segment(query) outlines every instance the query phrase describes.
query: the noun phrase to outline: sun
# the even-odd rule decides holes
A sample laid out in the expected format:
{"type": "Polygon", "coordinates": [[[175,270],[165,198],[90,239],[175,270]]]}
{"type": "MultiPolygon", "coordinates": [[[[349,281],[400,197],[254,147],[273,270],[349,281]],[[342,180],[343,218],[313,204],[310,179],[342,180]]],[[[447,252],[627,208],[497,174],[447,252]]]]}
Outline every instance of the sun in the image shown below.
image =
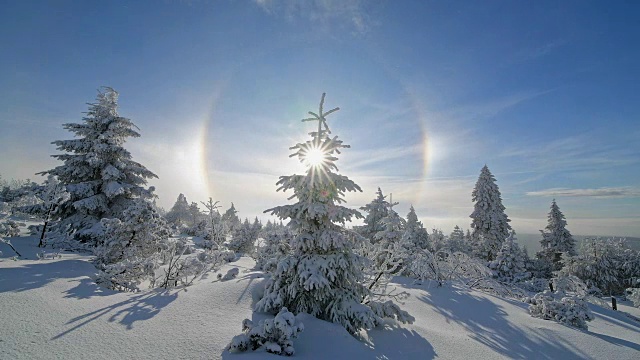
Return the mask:
{"type": "Polygon", "coordinates": [[[306,165],[313,167],[317,167],[321,165],[325,162],[326,156],[325,152],[321,148],[313,147],[308,150],[304,156],[304,161],[306,165]]]}

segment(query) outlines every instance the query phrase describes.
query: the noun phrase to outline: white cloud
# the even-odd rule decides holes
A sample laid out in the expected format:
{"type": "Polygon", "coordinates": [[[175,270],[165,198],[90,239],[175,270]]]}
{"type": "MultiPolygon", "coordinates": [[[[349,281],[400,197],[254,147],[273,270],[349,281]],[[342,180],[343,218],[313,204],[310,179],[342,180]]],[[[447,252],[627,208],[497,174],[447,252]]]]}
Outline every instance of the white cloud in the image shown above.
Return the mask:
{"type": "Polygon", "coordinates": [[[601,187],[603,188],[583,189],[553,188],[537,191],[527,192],[526,194],[530,196],[557,197],[604,197],[602,198],[621,197],[625,198],[634,197],[640,197],[640,189],[636,189],[631,187],[601,187]]]}

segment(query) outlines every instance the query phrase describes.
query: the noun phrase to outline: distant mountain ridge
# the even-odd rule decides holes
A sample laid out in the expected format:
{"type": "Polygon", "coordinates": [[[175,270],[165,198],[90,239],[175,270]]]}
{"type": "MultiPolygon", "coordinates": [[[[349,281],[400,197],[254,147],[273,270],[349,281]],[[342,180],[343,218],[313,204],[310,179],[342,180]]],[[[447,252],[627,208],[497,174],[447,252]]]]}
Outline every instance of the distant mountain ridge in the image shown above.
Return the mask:
{"type": "MultiPolygon", "coordinates": [[[[529,254],[529,256],[533,256],[541,249],[540,242],[542,237],[540,233],[536,234],[521,234],[517,233],[516,236],[520,245],[526,247],[529,254]]],[[[636,250],[640,250],[640,237],[609,236],[581,235],[573,235],[573,237],[576,241],[577,248],[579,251],[581,243],[586,239],[599,238],[605,239],[610,238],[625,238],[630,248],[636,250]]]]}

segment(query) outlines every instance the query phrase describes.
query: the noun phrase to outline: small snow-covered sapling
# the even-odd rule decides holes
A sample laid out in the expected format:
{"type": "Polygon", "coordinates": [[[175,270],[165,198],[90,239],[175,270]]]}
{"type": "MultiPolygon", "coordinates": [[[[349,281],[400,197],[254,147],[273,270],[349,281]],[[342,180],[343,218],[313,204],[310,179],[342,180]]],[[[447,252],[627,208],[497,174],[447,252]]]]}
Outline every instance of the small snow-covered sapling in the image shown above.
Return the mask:
{"type": "Polygon", "coordinates": [[[218,274],[217,279],[221,281],[227,281],[236,278],[239,273],[239,269],[237,268],[233,268],[229,270],[228,270],[226,274],[223,277],[221,273],[218,274]]]}
{"type": "Polygon", "coordinates": [[[288,311],[284,306],[273,319],[262,320],[255,327],[251,320],[245,319],[242,324],[243,328],[243,333],[234,337],[227,348],[230,351],[245,351],[249,349],[256,350],[264,345],[265,351],[275,354],[290,356],[296,352],[293,346],[293,340],[305,329],[301,322],[296,323],[295,315],[288,311]]]}

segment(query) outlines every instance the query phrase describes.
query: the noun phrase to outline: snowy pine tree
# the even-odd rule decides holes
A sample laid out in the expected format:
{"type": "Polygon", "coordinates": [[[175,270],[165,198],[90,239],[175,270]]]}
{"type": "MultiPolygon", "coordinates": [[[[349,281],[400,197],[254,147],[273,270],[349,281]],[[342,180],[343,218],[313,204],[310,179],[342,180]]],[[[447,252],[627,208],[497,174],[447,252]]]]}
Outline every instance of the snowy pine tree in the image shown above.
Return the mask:
{"type": "Polygon", "coordinates": [[[334,173],[337,169],[335,162],[341,148],[349,148],[336,136],[331,138],[326,116],[338,110],[338,107],[325,112],[323,108],[325,95],[323,93],[318,113],[308,112],[313,116],[302,121],[318,121],[318,130],[310,133],[311,139],[290,148],[295,151],[292,155],[308,166],[306,175],[280,176],[278,190],[293,190],[297,202],[265,210],[282,219],[291,219],[289,225],[294,233],[292,244],[292,254],[284,257],[279,263],[276,270],[266,284],[265,295],[256,305],[256,311],[278,312],[283,306],[295,313],[306,312],[318,318],[338,323],[351,333],[356,333],[359,329],[373,327],[380,323],[382,316],[396,316],[403,321],[410,318],[393,304],[380,304],[373,302],[365,305],[371,292],[362,284],[363,276],[362,270],[364,259],[352,252],[359,237],[341,225],[355,217],[362,218],[358,211],[341,206],[345,191],[361,191],[360,187],[347,177],[334,173]]]}
{"type": "Polygon", "coordinates": [[[85,242],[92,241],[99,246],[99,240],[92,238],[93,227],[103,218],[121,218],[123,212],[131,206],[136,198],[151,198],[153,188],[145,188],[147,179],[158,177],[142,165],[132,160],[131,154],[123,146],[128,137],[140,137],[136,127],[131,120],[118,115],[117,108],[118,93],[110,87],[104,87],[98,93],[97,102],[89,105],[89,110],[81,123],[68,123],[63,127],[76,135],[77,139],[53,141],[57,149],[66,153],[52,156],[65,164],[39,174],[53,174],[65,187],[70,196],[68,200],[61,203],[58,210],[54,215],[55,224],[51,229],[62,235],[73,235],[75,239],[85,242]]]}
{"type": "Polygon", "coordinates": [[[232,201],[230,208],[226,210],[224,214],[222,214],[222,221],[224,221],[230,233],[233,234],[237,231],[241,224],[240,220],[237,215],[237,211],[232,201]]]}
{"type": "Polygon", "coordinates": [[[429,236],[427,232],[422,223],[418,219],[413,206],[411,206],[407,217],[403,241],[413,244],[413,246],[418,248],[423,249],[427,248],[428,244],[429,236]]]}
{"type": "Polygon", "coordinates": [[[551,265],[551,271],[556,271],[562,268],[561,260],[563,252],[572,257],[576,255],[575,242],[570,232],[566,228],[567,223],[563,214],[557,205],[555,199],[552,202],[551,209],[548,215],[548,224],[544,231],[540,230],[542,237],[541,244],[542,250],[536,254],[538,258],[551,265]]]}
{"type": "Polygon", "coordinates": [[[372,202],[359,209],[367,213],[366,217],[364,219],[364,225],[359,228],[361,235],[373,242],[375,242],[375,234],[378,232],[383,230],[383,226],[381,220],[387,216],[389,207],[391,204],[385,200],[386,198],[378,186],[377,197],[372,202]]]}
{"type": "Polygon", "coordinates": [[[178,226],[185,225],[190,221],[191,217],[189,206],[189,204],[184,194],[180,193],[176,201],[165,217],[168,223],[178,226]]]}
{"type": "Polygon", "coordinates": [[[519,247],[516,241],[515,231],[512,230],[509,235],[503,243],[494,261],[490,262],[489,266],[494,272],[497,279],[502,282],[511,283],[523,280],[528,277],[525,264],[524,254],[519,247]]]}
{"type": "Polygon", "coordinates": [[[453,253],[454,252],[461,252],[467,254],[471,253],[471,248],[469,243],[465,236],[464,231],[460,227],[456,225],[454,229],[450,235],[446,246],[449,251],[453,253]]]}
{"type": "Polygon", "coordinates": [[[474,203],[474,212],[469,216],[473,219],[471,225],[474,250],[474,254],[483,259],[490,261],[494,260],[503,242],[509,235],[511,228],[509,224],[510,221],[504,211],[505,209],[502,203],[501,194],[493,176],[486,165],[482,169],[479,177],[472,193],[472,200],[474,203]]]}

